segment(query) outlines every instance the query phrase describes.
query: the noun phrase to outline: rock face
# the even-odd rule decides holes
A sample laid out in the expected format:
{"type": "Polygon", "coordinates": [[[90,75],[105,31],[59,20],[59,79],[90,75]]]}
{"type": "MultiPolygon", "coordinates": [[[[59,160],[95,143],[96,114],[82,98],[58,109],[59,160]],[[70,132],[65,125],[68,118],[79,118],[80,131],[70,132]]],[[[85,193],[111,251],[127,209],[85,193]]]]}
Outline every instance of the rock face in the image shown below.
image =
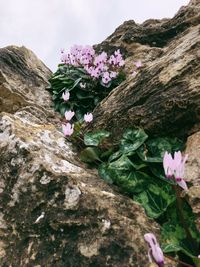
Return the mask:
{"type": "MultiPolygon", "coordinates": [[[[0,49],[0,197],[0,266],[5,267],[105,267],[143,267],[148,266],[147,248],[142,236],[148,232],[154,232],[159,238],[159,226],[147,218],[142,208],[127,197],[120,195],[116,188],[112,188],[100,179],[95,170],[90,169],[78,160],[77,153],[71,145],[65,141],[61,132],[59,116],[53,110],[50,96],[45,90],[51,72],[32,52],[23,47],[10,47],[0,49]]],[[[130,125],[141,126],[150,133],[162,135],[168,134],[187,137],[191,133],[196,133],[188,139],[187,151],[190,155],[187,167],[188,179],[191,183],[188,198],[197,217],[197,222],[200,230],[199,181],[199,151],[200,109],[200,1],[197,0],[182,8],[172,20],[149,20],[138,26],[134,21],[126,22],[101,44],[95,47],[99,50],[114,50],[119,47],[126,56],[126,73],[132,73],[133,61],[140,60],[144,63],[135,78],[129,75],[125,82],[113,91],[96,109],[94,113],[95,122],[90,128],[104,128],[114,132],[116,139],[121,135],[123,129],[130,125]]],[[[169,263],[164,266],[176,266],[169,263]]]]}
{"type": "Polygon", "coordinates": [[[196,1],[191,1],[189,5],[180,9],[173,19],[153,20],[149,20],[140,25],[137,24],[133,21],[127,21],[122,25],[109,37],[101,44],[97,46],[97,50],[115,50],[119,47],[126,57],[126,71],[131,73],[134,67],[134,61],[141,60],[143,64],[136,77],[131,76],[108,96],[96,109],[94,114],[95,122],[90,128],[105,128],[112,131],[117,140],[121,136],[123,129],[131,125],[142,126],[148,133],[156,135],[163,135],[167,134],[184,137],[199,130],[200,130],[200,23],[200,0],[196,1]]]}
{"type": "Polygon", "coordinates": [[[189,156],[189,158],[186,167],[186,174],[187,180],[191,185],[188,195],[189,201],[195,215],[196,215],[197,219],[197,221],[196,219],[198,229],[200,232],[200,132],[197,132],[188,138],[186,150],[186,152],[189,156]]]}
{"type": "Polygon", "coordinates": [[[38,60],[36,56],[29,50],[24,47],[20,48],[12,46],[0,49],[0,93],[0,112],[4,111],[5,112],[14,113],[18,111],[28,112],[33,114],[36,113],[36,117],[40,118],[39,113],[41,114],[41,118],[47,117],[46,114],[50,117],[50,113],[53,117],[53,113],[50,107],[51,105],[51,101],[49,95],[43,92],[48,83],[48,78],[51,72],[42,62],[38,60]]]}
{"type": "Polygon", "coordinates": [[[23,47],[7,47],[0,50],[0,139],[0,246],[0,266],[5,267],[52,267],[111,266],[115,267],[142,266],[148,266],[147,248],[142,236],[149,231],[159,235],[158,225],[147,218],[142,208],[131,200],[123,196],[102,181],[94,170],[89,169],[77,159],[77,155],[70,144],[66,142],[58,126],[58,114],[54,113],[48,92],[45,89],[50,72],[35,56],[32,52],[23,47]]]}

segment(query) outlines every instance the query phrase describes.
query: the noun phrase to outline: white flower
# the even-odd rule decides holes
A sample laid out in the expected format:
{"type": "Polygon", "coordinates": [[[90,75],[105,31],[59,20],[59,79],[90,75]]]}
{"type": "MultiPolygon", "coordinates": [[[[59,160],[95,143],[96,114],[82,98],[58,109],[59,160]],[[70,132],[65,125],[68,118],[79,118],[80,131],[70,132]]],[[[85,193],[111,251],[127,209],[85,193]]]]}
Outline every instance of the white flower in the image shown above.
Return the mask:
{"type": "Polygon", "coordinates": [[[84,115],[84,121],[87,122],[91,122],[93,120],[93,116],[92,113],[88,113],[84,115]]]}

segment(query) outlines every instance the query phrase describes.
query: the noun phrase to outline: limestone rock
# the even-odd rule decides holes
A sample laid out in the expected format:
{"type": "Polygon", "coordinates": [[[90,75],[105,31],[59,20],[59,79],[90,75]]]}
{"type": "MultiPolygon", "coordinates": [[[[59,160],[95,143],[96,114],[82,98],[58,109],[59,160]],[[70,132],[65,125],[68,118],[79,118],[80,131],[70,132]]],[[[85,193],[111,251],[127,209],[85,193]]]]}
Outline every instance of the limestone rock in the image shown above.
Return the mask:
{"type": "Polygon", "coordinates": [[[188,161],[186,165],[185,176],[187,181],[189,182],[191,186],[188,193],[189,201],[195,215],[196,215],[197,219],[197,226],[200,232],[200,132],[197,132],[188,138],[186,150],[186,152],[189,156],[188,161]]]}
{"type": "MultiPolygon", "coordinates": [[[[45,89],[51,72],[33,53],[24,47],[20,48],[12,46],[0,49],[0,177],[0,266],[32,267],[71,267],[102,266],[117,267],[148,266],[147,248],[142,236],[147,232],[154,232],[159,237],[159,228],[156,223],[148,219],[140,206],[118,192],[116,188],[111,187],[102,181],[94,170],[90,169],[78,160],[78,154],[70,144],[64,140],[60,127],[59,115],[53,112],[51,98],[45,89]]],[[[140,25],[132,21],[125,22],[101,44],[96,46],[97,50],[106,50],[113,51],[120,48],[126,57],[127,80],[106,97],[94,111],[94,122],[90,128],[103,128],[113,131],[116,141],[124,129],[131,125],[142,126],[149,134],[162,135],[187,136],[200,130],[200,30],[200,0],[194,0],[186,7],[182,7],[173,19],[149,20],[140,25]],[[131,76],[135,60],[141,60],[143,65],[135,77],[131,76]]],[[[187,176],[191,183],[188,195],[199,226],[199,173],[195,166],[199,165],[196,141],[190,136],[187,151],[190,155],[192,172],[187,176]]],[[[165,265],[175,267],[174,262],[165,265]]]]}
{"type": "Polygon", "coordinates": [[[50,95],[45,90],[48,84],[48,79],[51,75],[51,71],[37,58],[33,52],[29,50],[24,47],[19,48],[15,46],[10,46],[0,49],[0,113],[1,111],[12,113],[19,112],[19,115],[22,114],[22,117],[27,116],[31,113],[35,118],[36,122],[49,120],[50,118],[55,116],[51,108],[52,104],[50,95]]]}
{"type": "Polygon", "coordinates": [[[189,5],[181,8],[174,18],[170,19],[156,20],[149,20],[139,25],[132,21],[127,21],[122,25],[110,36],[101,44],[97,46],[97,50],[117,50],[119,47],[126,57],[126,71],[129,77],[120,86],[112,91],[108,97],[104,99],[96,109],[94,113],[94,123],[90,126],[91,129],[102,128],[112,131],[117,140],[121,135],[123,130],[131,125],[139,126],[145,129],[148,133],[159,136],[169,134],[174,136],[185,137],[199,130],[200,130],[200,42],[200,1],[191,1],[189,5]],[[141,60],[143,64],[142,68],[138,70],[136,77],[131,76],[135,60],[141,60]]]}

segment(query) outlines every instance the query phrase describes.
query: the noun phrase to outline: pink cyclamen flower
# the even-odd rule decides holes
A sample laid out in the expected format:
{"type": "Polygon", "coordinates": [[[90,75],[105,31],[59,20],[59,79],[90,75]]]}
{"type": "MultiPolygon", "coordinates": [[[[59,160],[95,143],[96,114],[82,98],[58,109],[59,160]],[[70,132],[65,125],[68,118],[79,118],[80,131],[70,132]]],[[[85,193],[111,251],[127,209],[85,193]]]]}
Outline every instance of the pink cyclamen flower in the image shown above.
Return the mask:
{"type": "Polygon", "coordinates": [[[186,183],[183,178],[184,178],[185,161],[186,163],[188,156],[189,155],[182,156],[180,150],[179,152],[175,152],[174,158],[175,166],[175,171],[174,175],[177,183],[179,186],[185,190],[188,190],[187,184],[186,183]]]}
{"type": "Polygon", "coordinates": [[[109,72],[104,72],[103,74],[102,81],[104,84],[108,84],[111,80],[110,75],[109,77],[109,72]]]}
{"type": "Polygon", "coordinates": [[[138,72],[134,71],[131,73],[131,76],[136,77],[137,73],[138,72]]]}
{"type": "Polygon", "coordinates": [[[164,256],[162,251],[159,245],[159,244],[156,239],[155,235],[152,233],[148,233],[144,235],[145,242],[146,241],[148,243],[149,247],[149,251],[148,253],[150,262],[152,262],[152,258],[159,267],[163,266],[164,264],[164,256]]]}
{"type": "Polygon", "coordinates": [[[171,178],[174,177],[178,185],[185,190],[189,190],[188,189],[186,182],[184,180],[184,173],[185,163],[188,157],[188,155],[182,156],[181,152],[179,151],[174,153],[174,159],[173,159],[171,154],[167,152],[165,152],[163,160],[163,163],[165,174],[167,178],[171,178]]]}
{"type": "Polygon", "coordinates": [[[174,173],[174,162],[171,154],[167,152],[165,152],[163,160],[163,165],[166,177],[167,178],[172,178],[174,173]]]}
{"type": "Polygon", "coordinates": [[[62,124],[62,129],[65,137],[66,136],[71,136],[73,134],[74,130],[74,125],[72,125],[69,123],[65,124],[62,124]]]}
{"type": "Polygon", "coordinates": [[[110,78],[116,78],[118,73],[114,71],[111,71],[110,74],[110,78]]]}
{"type": "Polygon", "coordinates": [[[121,67],[124,66],[125,62],[123,59],[121,59],[118,61],[118,65],[121,67]]]}
{"type": "Polygon", "coordinates": [[[93,120],[93,116],[92,113],[88,113],[84,115],[84,121],[87,122],[91,122],[93,120]]]}
{"type": "Polygon", "coordinates": [[[69,54],[62,53],[61,58],[61,62],[65,64],[70,64],[71,60],[70,62],[70,58],[69,54]]]}
{"type": "Polygon", "coordinates": [[[70,121],[75,114],[73,111],[70,110],[65,112],[65,117],[67,121],[70,121]]]}
{"type": "Polygon", "coordinates": [[[62,97],[64,101],[68,101],[70,97],[70,93],[68,91],[64,91],[66,92],[63,92],[62,97]]]}
{"type": "Polygon", "coordinates": [[[142,67],[142,63],[139,59],[139,61],[135,62],[134,63],[136,67],[137,68],[141,68],[142,67]]]}

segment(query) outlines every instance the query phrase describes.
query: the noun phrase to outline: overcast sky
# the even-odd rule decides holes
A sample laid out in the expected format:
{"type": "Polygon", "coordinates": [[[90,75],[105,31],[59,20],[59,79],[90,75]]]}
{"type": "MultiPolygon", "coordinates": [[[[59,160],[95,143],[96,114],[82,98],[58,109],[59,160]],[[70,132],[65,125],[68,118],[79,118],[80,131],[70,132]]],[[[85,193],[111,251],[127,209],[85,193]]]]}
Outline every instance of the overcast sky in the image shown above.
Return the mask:
{"type": "Polygon", "coordinates": [[[151,18],[160,18],[173,17],[180,7],[189,3],[189,0],[99,0],[0,0],[0,47],[11,45],[23,45],[34,51],[37,55],[50,69],[55,70],[59,61],[60,53],[60,48],[64,48],[68,49],[74,44],[90,45],[98,43],[102,41],[108,36],[121,24],[125,21],[132,19],[139,23],[151,18]]]}

